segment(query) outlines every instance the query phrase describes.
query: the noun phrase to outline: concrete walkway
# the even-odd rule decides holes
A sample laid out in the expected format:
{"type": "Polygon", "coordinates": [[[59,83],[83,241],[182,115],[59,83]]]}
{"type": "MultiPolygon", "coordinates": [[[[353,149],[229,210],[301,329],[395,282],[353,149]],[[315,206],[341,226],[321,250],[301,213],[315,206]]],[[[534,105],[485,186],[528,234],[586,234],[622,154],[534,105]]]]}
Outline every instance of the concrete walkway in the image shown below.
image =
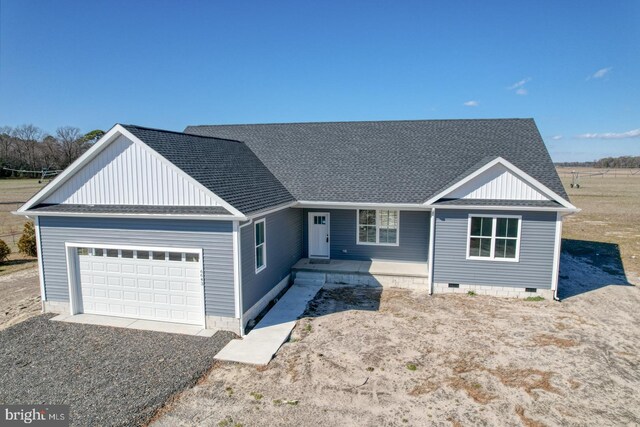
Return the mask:
{"type": "Polygon", "coordinates": [[[242,340],[232,340],[216,355],[214,359],[258,365],[264,365],[268,364],[280,347],[288,338],[295,325],[297,320],[303,313],[308,302],[313,299],[324,283],[324,275],[316,273],[305,273],[300,272],[296,281],[280,300],[270,310],[254,328],[242,340]]]}
{"type": "Polygon", "coordinates": [[[216,330],[206,329],[200,326],[176,323],[146,320],[140,319],[92,314],[78,314],[74,315],[66,314],[60,314],[50,320],[72,323],[89,324],[95,325],[116,327],[143,330],[207,337],[211,337],[215,334],[216,330]]]}

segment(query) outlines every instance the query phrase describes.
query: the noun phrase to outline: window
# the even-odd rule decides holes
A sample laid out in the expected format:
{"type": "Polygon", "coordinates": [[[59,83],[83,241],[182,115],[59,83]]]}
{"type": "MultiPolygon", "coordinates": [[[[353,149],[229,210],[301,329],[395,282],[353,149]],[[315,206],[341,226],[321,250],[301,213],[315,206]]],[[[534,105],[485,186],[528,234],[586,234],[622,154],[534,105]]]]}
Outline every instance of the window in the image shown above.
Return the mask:
{"type": "Polygon", "coordinates": [[[77,251],[78,255],[85,255],[83,256],[89,255],[90,248],[89,250],[89,248],[79,247],[78,246],[77,251]]]}
{"type": "Polygon", "coordinates": [[[172,261],[182,261],[182,253],[174,252],[169,252],[169,260],[172,261]]]}
{"type": "Polygon", "coordinates": [[[104,254],[104,250],[100,248],[94,248],[94,256],[103,256],[104,254]]]}
{"type": "Polygon", "coordinates": [[[149,251],[145,251],[137,250],[136,253],[136,258],[139,259],[143,259],[148,260],[149,258],[149,251]]]}
{"type": "Polygon", "coordinates": [[[266,246],[265,219],[255,222],[254,228],[255,232],[255,269],[256,273],[262,271],[266,266],[266,246]]]}
{"type": "Polygon", "coordinates": [[[155,260],[165,260],[166,258],[166,252],[154,251],[152,253],[152,259],[155,260]]]}
{"type": "Polygon", "coordinates": [[[190,262],[198,262],[199,260],[199,255],[194,253],[186,253],[185,256],[185,261],[190,262]]]}
{"type": "Polygon", "coordinates": [[[107,257],[115,257],[117,258],[119,254],[117,249],[107,249],[106,252],[107,257]]]}
{"type": "Polygon", "coordinates": [[[132,250],[127,250],[123,249],[122,251],[121,249],[121,257],[124,258],[133,258],[133,255],[134,251],[132,250]]]}
{"type": "Polygon", "coordinates": [[[357,244],[398,245],[399,215],[399,211],[395,210],[358,210],[358,223],[357,244]]]}
{"type": "Polygon", "coordinates": [[[494,260],[518,261],[519,255],[519,244],[520,226],[521,218],[517,216],[481,216],[469,215],[469,222],[468,253],[468,258],[494,260]]]}

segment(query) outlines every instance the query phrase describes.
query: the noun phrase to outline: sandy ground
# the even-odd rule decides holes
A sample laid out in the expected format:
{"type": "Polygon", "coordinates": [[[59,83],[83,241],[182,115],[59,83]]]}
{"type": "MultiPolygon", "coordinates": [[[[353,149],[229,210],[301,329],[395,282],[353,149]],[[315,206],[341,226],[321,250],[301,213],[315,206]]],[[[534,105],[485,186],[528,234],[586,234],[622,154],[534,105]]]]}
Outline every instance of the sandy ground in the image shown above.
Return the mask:
{"type": "Polygon", "coordinates": [[[15,272],[10,274],[0,276],[0,330],[1,330],[41,313],[40,291],[38,273],[38,268],[32,268],[15,272]]]}
{"type": "Polygon", "coordinates": [[[340,425],[344,426],[465,425],[637,425],[640,421],[640,288],[626,284],[626,278],[612,275],[579,258],[564,253],[562,261],[562,284],[570,297],[561,302],[543,301],[539,302],[464,295],[427,296],[424,292],[360,287],[334,287],[321,290],[275,359],[265,368],[219,363],[199,385],[187,391],[156,420],[158,426],[198,425],[223,426],[299,426],[340,425]]]}

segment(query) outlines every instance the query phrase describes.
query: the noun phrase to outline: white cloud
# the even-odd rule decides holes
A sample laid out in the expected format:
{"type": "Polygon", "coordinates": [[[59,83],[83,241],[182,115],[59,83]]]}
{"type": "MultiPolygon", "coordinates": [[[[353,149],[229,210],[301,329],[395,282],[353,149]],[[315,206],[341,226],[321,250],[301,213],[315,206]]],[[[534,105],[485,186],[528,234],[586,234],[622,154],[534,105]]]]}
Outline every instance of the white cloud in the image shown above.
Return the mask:
{"type": "Polygon", "coordinates": [[[519,81],[508,87],[506,88],[509,90],[511,90],[516,89],[521,87],[533,79],[530,76],[519,81]]]}
{"type": "Polygon", "coordinates": [[[560,140],[564,137],[561,135],[555,135],[551,138],[554,140],[560,140]]]}
{"type": "Polygon", "coordinates": [[[476,107],[479,106],[479,102],[475,100],[471,100],[463,103],[464,106],[472,107],[476,107]]]}
{"type": "Polygon", "coordinates": [[[522,95],[523,96],[528,94],[528,90],[525,88],[521,87],[516,90],[516,94],[518,95],[522,95]]]}
{"type": "Polygon", "coordinates": [[[611,132],[607,133],[587,133],[576,136],[582,139],[617,139],[632,138],[636,138],[640,137],[640,128],[632,130],[626,132],[616,133],[611,132]]]}
{"type": "Polygon", "coordinates": [[[611,71],[613,67],[608,67],[600,69],[586,79],[588,80],[593,78],[594,79],[599,79],[604,77],[611,71]]]}

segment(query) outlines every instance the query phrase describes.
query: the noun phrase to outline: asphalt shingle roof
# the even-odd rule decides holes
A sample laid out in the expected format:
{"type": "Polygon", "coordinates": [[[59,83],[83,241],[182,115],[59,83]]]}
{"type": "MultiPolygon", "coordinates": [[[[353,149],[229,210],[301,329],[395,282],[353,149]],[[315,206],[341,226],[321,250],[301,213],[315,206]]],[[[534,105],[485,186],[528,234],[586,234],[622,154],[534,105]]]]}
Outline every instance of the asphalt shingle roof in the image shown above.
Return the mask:
{"type": "Polygon", "coordinates": [[[230,215],[231,213],[223,207],[219,206],[168,206],[146,205],[92,205],[70,204],[40,204],[28,210],[30,211],[45,212],[68,213],[102,213],[113,214],[117,213],[132,214],[162,214],[185,215],[230,215]]]}
{"type": "Polygon", "coordinates": [[[296,200],[246,144],[240,141],[213,137],[191,135],[183,133],[159,130],[130,125],[123,125],[126,129],[190,176],[237,209],[245,214],[291,202],[296,200]]]}
{"type": "Polygon", "coordinates": [[[297,200],[317,201],[388,203],[422,203],[499,155],[536,179],[564,198],[568,198],[533,119],[480,119],[476,120],[436,120],[265,124],[188,126],[185,133],[243,141],[297,200]]]}

